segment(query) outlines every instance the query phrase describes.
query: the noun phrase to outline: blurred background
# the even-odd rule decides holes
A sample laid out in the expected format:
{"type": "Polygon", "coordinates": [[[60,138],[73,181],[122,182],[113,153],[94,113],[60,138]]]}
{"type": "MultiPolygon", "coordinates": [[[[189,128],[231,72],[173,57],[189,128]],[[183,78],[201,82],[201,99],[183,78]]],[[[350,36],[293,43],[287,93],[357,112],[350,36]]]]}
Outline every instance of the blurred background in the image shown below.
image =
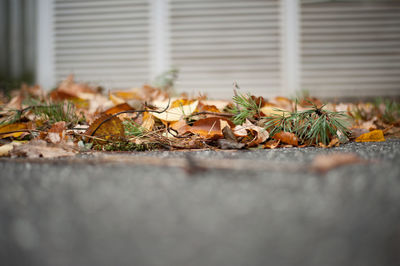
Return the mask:
{"type": "Polygon", "coordinates": [[[237,81],[244,91],[263,96],[294,95],[296,91],[305,90],[318,97],[352,98],[381,96],[400,97],[400,1],[358,0],[340,1],[326,0],[158,0],[0,0],[0,85],[3,90],[13,88],[22,82],[39,83],[49,90],[70,73],[75,74],[77,80],[98,84],[106,88],[127,89],[151,82],[159,74],[172,69],[180,70],[176,86],[178,90],[196,94],[202,92],[213,98],[230,98],[232,94],[232,82],[237,81]]]}

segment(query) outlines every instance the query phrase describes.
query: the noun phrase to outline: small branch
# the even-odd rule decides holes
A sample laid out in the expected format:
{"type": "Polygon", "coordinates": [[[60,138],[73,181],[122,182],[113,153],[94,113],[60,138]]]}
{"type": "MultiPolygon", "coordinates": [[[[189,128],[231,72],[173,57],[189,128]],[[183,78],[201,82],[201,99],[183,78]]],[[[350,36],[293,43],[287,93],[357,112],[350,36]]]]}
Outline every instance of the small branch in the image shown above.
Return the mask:
{"type": "Polygon", "coordinates": [[[91,134],[92,137],[95,133],[100,127],[101,126],[108,121],[117,116],[124,113],[143,113],[147,112],[158,113],[162,113],[168,110],[168,109],[170,105],[170,98],[168,101],[168,105],[162,110],[161,111],[153,110],[145,110],[147,109],[141,110],[128,110],[119,112],[112,115],[104,120],[95,128],[91,134]]]}

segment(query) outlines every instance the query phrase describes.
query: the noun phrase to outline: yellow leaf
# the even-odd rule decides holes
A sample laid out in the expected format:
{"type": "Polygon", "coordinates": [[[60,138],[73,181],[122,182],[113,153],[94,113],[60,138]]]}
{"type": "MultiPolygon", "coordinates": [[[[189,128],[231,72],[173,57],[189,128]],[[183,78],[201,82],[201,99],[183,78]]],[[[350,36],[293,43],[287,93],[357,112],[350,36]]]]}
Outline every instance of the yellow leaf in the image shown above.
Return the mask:
{"type": "Polygon", "coordinates": [[[0,126],[0,139],[9,137],[13,137],[15,138],[19,137],[26,132],[14,132],[17,131],[27,129],[27,127],[26,123],[12,123],[14,124],[3,125],[5,126],[0,126]],[[5,133],[6,133],[8,134],[2,134],[5,133]],[[6,132],[11,132],[9,133],[6,132]]]}
{"type": "Polygon", "coordinates": [[[259,110],[266,116],[279,115],[283,115],[287,116],[290,114],[287,112],[283,112],[279,110],[277,110],[279,107],[268,105],[266,105],[259,110]]]}
{"type": "Polygon", "coordinates": [[[357,138],[354,140],[357,142],[380,142],[385,141],[384,135],[382,130],[373,130],[373,131],[366,133],[365,133],[361,135],[357,138]]]}
{"type": "Polygon", "coordinates": [[[124,128],[121,120],[117,117],[112,117],[111,115],[107,114],[103,114],[103,115],[93,122],[86,131],[85,134],[86,135],[92,136],[103,137],[107,139],[111,138],[120,137],[124,137],[124,128]]]}
{"type": "Polygon", "coordinates": [[[178,121],[182,118],[193,113],[196,109],[198,104],[198,101],[194,101],[194,102],[190,104],[177,107],[168,109],[168,110],[162,113],[152,113],[153,116],[159,119],[167,122],[178,121]]]}

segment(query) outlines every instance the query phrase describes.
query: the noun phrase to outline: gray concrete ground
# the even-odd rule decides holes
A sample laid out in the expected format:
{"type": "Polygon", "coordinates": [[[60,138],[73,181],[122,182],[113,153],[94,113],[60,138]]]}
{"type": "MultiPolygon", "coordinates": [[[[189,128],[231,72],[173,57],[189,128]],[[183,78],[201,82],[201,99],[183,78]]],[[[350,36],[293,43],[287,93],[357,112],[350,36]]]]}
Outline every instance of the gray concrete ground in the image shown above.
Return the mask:
{"type": "Polygon", "coordinates": [[[0,159],[0,265],[13,265],[53,266],[62,265],[122,265],[187,266],[208,265],[303,265],[312,266],[349,265],[353,266],[400,265],[400,140],[390,140],[384,143],[350,144],[332,149],[303,148],[234,152],[201,151],[197,152],[156,152],[101,156],[85,156],[72,160],[39,160],[33,161],[0,159]],[[308,165],[317,154],[339,152],[356,152],[370,163],[341,166],[323,175],[308,171],[308,165]]]}

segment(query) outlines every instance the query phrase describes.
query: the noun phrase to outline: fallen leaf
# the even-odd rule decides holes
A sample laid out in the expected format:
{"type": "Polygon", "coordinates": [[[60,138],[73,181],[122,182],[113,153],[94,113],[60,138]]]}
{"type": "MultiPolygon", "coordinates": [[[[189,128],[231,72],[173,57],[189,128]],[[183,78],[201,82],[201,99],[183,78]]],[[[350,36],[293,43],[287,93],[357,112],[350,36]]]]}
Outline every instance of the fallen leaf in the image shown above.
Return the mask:
{"type": "Polygon", "coordinates": [[[345,165],[365,162],[365,161],[355,154],[351,153],[333,153],[331,154],[324,154],[315,156],[310,166],[311,170],[322,173],[324,173],[338,167],[345,165]]]}
{"type": "Polygon", "coordinates": [[[186,122],[184,119],[180,119],[182,120],[170,122],[169,127],[176,131],[180,135],[181,135],[189,131],[190,127],[186,122]]]}
{"type": "Polygon", "coordinates": [[[202,119],[198,120],[187,130],[191,132],[191,133],[199,135],[204,138],[218,138],[223,137],[223,134],[222,129],[228,125],[232,127],[235,125],[229,120],[225,118],[217,117],[210,117],[202,119]]]}
{"type": "Polygon", "coordinates": [[[177,121],[191,114],[196,110],[198,103],[198,101],[194,101],[193,103],[169,109],[164,112],[160,113],[152,113],[153,116],[161,120],[168,122],[177,121]]]}
{"type": "Polygon", "coordinates": [[[268,131],[265,130],[265,128],[260,127],[253,124],[248,120],[246,119],[245,123],[239,126],[236,126],[233,130],[236,136],[239,136],[243,134],[243,130],[245,130],[250,133],[255,137],[246,143],[248,147],[252,147],[257,146],[268,139],[269,135],[268,131]]]}
{"type": "Polygon", "coordinates": [[[66,122],[62,121],[58,122],[56,122],[48,131],[46,139],[50,142],[55,144],[58,143],[59,143],[65,139],[66,122]]]}
{"type": "Polygon", "coordinates": [[[103,112],[103,113],[108,114],[114,115],[114,114],[125,111],[130,111],[135,109],[127,103],[122,103],[110,108],[103,112]]]}
{"type": "Polygon", "coordinates": [[[363,134],[354,140],[357,142],[380,142],[385,141],[384,135],[382,130],[373,130],[373,131],[366,133],[363,134]]]}
{"type": "Polygon", "coordinates": [[[61,157],[74,156],[76,152],[73,148],[66,145],[61,146],[61,145],[48,144],[48,143],[42,140],[34,140],[26,144],[18,146],[14,146],[10,153],[11,157],[20,157],[37,158],[41,157],[46,158],[56,158],[61,157]]]}
{"type": "Polygon", "coordinates": [[[28,127],[26,123],[14,123],[12,124],[11,124],[0,126],[0,139],[10,137],[16,138],[20,137],[24,134],[26,134],[26,132],[15,132],[13,131],[18,131],[26,129],[28,129],[28,127]],[[11,133],[6,133],[9,132],[11,133]]]}
{"type": "Polygon", "coordinates": [[[298,146],[298,139],[296,135],[294,133],[281,131],[281,132],[276,133],[272,138],[278,140],[279,140],[283,143],[295,146],[298,146]]]}
{"type": "Polygon", "coordinates": [[[145,128],[146,130],[150,131],[154,128],[155,122],[153,117],[150,113],[146,112],[144,114],[143,112],[143,117],[141,127],[145,128]]]}
{"type": "Polygon", "coordinates": [[[99,118],[94,121],[85,132],[85,135],[94,136],[100,137],[108,139],[114,137],[124,137],[125,135],[124,131],[124,127],[121,120],[117,117],[112,117],[112,115],[106,114],[104,114],[99,118]]]}
{"type": "Polygon", "coordinates": [[[260,109],[261,112],[263,116],[267,116],[282,115],[288,116],[289,114],[287,112],[283,112],[287,110],[279,109],[277,106],[273,105],[266,105],[260,109]]]}
{"type": "Polygon", "coordinates": [[[264,146],[265,149],[274,149],[278,147],[280,143],[280,140],[276,140],[277,139],[273,140],[270,140],[265,143],[264,146]]]}

